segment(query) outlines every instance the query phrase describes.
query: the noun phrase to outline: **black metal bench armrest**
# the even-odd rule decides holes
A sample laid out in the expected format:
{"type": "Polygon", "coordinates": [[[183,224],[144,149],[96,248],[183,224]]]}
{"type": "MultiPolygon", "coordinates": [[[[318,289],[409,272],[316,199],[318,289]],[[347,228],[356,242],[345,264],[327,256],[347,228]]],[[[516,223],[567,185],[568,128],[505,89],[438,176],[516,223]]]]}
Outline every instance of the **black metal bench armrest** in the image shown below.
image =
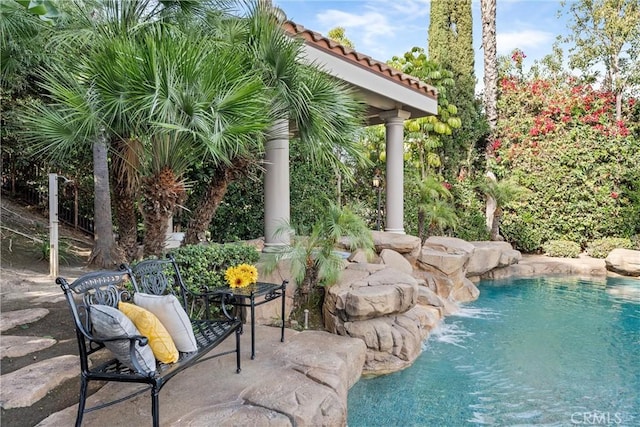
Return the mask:
{"type": "Polygon", "coordinates": [[[229,313],[227,309],[227,305],[232,305],[235,301],[235,297],[232,292],[226,291],[219,290],[215,291],[211,291],[205,294],[201,295],[206,298],[211,302],[219,304],[222,312],[228,320],[234,320],[237,318],[229,313]]]}
{"type": "Polygon", "coordinates": [[[91,339],[96,342],[102,343],[123,340],[129,340],[135,343],[136,342],[141,346],[148,345],[148,338],[144,336],[138,335],[133,336],[120,336],[101,339],[93,337],[91,339]]]}
{"type": "Polygon", "coordinates": [[[208,290],[208,288],[202,287],[207,289],[205,292],[195,292],[185,287],[184,286],[183,292],[194,300],[200,300],[206,304],[208,315],[211,307],[218,307],[228,321],[236,320],[236,317],[230,314],[227,309],[227,305],[232,305],[235,301],[235,296],[230,291],[216,290],[208,290]]]}

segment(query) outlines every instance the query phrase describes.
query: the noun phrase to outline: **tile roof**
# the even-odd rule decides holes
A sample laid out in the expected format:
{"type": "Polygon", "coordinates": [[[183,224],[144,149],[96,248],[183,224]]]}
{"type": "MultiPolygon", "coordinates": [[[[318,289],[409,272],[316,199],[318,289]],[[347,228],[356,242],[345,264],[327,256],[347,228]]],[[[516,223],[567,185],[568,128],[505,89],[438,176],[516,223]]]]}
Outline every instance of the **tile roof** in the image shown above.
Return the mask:
{"type": "Polygon", "coordinates": [[[321,34],[307,29],[303,26],[291,21],[285,21],[283,25],[286,32],[293,35],[302,37],[306,42],[332,54],[340,57],[347,61],[350,61],[373,72],[432,98],[437,98],[437,90],[431,86],[382,62],[340,44],[326,37],[321,34]]]}

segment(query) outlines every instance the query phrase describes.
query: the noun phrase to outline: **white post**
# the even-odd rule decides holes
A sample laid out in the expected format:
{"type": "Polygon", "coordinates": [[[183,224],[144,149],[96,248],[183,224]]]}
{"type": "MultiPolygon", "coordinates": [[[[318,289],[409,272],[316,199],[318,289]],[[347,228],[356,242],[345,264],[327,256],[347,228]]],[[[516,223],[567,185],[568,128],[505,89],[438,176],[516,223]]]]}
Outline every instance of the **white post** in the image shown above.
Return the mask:
{"type": "Polygon", "coordinates": [[[266,145],[265,160],[264,194],[265,238],[265,250],[271,247],[281,247],[290,244],[290,233],[278,233],[279,229],[289,223],[290,217],[289,146],[289,129],[287,120],[279,120],[271,127],[266,145]]]}
{"type": "Polygon", "coordinates": [[[379,117],[385,122],[386,132],[386,212],[385,232],[404,234],[404,224],[403,226],[404,214],[403,206],[404,200],[404,172],[403,168],[404,158],[403,129],[404,121],[410,118],[410,113],[402,110],[394,110],[381,113],[379,117]]]}
{"type": "Polygon", "coordinates": [[[49,183],[49,218],[50,240],[50,257],[49,261],[50,265],[50,276],[55,278],[58,274],[59,270],[58,258],[59,254],[58,247],[58,185],[57,181],[58,175],[55,173],[48,173],[49,183]]]}

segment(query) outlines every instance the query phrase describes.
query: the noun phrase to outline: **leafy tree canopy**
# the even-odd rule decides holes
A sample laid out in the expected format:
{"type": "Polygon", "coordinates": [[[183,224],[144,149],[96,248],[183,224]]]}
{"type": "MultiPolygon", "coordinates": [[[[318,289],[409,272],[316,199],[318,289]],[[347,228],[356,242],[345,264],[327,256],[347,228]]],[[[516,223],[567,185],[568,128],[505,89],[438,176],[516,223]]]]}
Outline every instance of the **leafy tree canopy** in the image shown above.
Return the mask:
{"type": "Polygon", "coordinates": [[[604,67],[605,73],[601,80],[605,90],[613,92],[616,97],[616,118],[622,119],[622,93],[637,93],[640,82],[640,0],[580,0],[562,3],[564,13],[569,16],[572,34],[559,40],[572,44],[569,50],[570,67],[580,70],[587,75],[598,76],[600,68],[604,67]]]}

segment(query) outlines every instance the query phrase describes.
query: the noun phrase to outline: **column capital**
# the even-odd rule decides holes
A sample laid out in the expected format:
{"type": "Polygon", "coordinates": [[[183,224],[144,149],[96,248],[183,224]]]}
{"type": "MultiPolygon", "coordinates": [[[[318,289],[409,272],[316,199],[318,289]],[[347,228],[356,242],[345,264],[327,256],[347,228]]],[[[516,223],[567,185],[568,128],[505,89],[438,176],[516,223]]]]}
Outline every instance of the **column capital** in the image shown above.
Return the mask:
{"type": "Polygon", "coordinates": [[[379,114],[379,116],[383,121],[388,123],[391,122],[397,122],[406,120],[410,118],[411,114],[410,112],[399,109],[393,110],[385,111],[379,114]]]}

